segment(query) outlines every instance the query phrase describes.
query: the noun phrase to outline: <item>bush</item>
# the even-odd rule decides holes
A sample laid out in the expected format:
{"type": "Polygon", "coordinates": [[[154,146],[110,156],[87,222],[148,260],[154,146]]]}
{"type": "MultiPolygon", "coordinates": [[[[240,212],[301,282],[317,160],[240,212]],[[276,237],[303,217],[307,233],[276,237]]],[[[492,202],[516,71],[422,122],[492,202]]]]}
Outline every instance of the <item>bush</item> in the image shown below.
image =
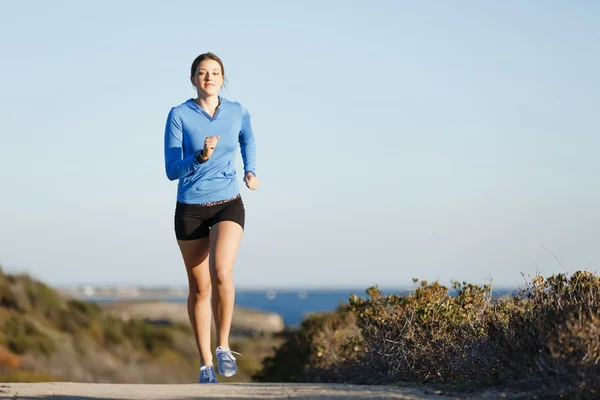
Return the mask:
{"type": "Polygon", "coordinates": [[[123,343],[125,339],[125,335],[123,331],[123,322],[111,316],[107,316],[104,321],[103,330],[103,334],[102,334],[105,346],[110,347],[115,347],[123,343]]]}
{"type": "Polygon", "coordinates": [[[49,319],[55,319],[60,312],[66,309],[66,305],[64,299],[54,290],[48,286],[40,282],[34,280],[29,277],[22,278],[22,282],[25,286],[25,292],[31,306],[31,310],[40,314],[49,319]]]}
{"type": "Polygon", "coordinates": [[[156,326],[149,322],[137,320],[130,320],[123,325],[123,334],[130,340],[134,347],[144,350],[149,354],[153,356],[159,355],[162,351],[170,349],[174,347],[174,341],[172,335],[172,328],[168,326],[156,326]]]}
{"type": "Polygon", "coordinates": [[[56,350],[56,345],[54,341],[42,333],[30,322],[19,316],[11,316],[4,321],[3,331],[4,335],[4,339],[8,348],[13,352],[17,354],[23,354],[27,352],[49,356],[56,350]]]}
{"type": "Polygon", "coordinates": [[[10,282],[8,278],[0,268],[0,308],[14,309],[18,309],[17,301],[10,287],[10,282]]]}
{"type": "Polygon", "coordinates": [[[588,272],[578,271],[570,277],[563,274],[556,275],[546,279],[538,276],[513,298],[513,302],[521,307],[508,307],[500,302],[489,318],[488,333],[490,346],[502,365],[502,380],[526,379],[549,388],[558,387],[563,393],[580,394],[591,394],[600,392],[600,299],[600,279],[588,272]]]}
{"type": "Polygon", "coordinates": [[[365,300],[355,296],[350,299],[351,310],[357,314],[357,323],[364,337],[368,350],[361,359],[361,372],[355,374],[356,383],[391,383],[399,381],[417,381],[444,382],[470,380],[475,376],[484,382],[489,380],[489,371],[480,367],[477,345],[485,335],[485,314],[491,299],[491,290],[489,286],[481,287],[469,284],[454,283],[455,296],[451,296],[448,289],[436,282],[432,284],[422,281],[414,293],[403,296],[390,295],[385,297],[375,286],[367,290],[369,298],[365,300]]]}
{"type": "Polygon", "coordinates": [[[354,314],[345,307],[335,312],[309,316],[302,323],[301,329],[296,331],[286,331],[280,334],[285,340],[273,356],[265,358],[263,369],[252,377],[254,381],[316,382],[338,382],[343,380],[348,371],[349,366],[353,365],[362,345],[362,341],[354,314]]]}
{"type": "Polygon", "coordinates": [[[544,394],[596,398],[600,389],[600,279],[589,272],[579,271],[569,277],[563,274],[552,276],[547,279],[538,276],[511,296],[492,299],[490,285],[480,286],[455,282],[452,291],[436,282],[431,284],[424,281],[410,294],[384,296],[375,286],[366,290],[368,298],[350,297],[348,307],[333,313],[305,320],[298,332],[289,332],[286,340],[273,356],[264,360],[264,368],[254,379],[265,381],[342,382],[373,384],[385,384],[403,382],[449,384],[460,386],[502,385],[524,383],[544,394]],[[341,330],[344,334],[331,334],[341,330]]]}
{"type": "Polygon", "coordinates": [[[78,300],[69,300],[66,304],[65,308],[56,310],[51,314],[47,314],[48,318],[54,323],[57,328],[64,332],[72,334],[77,334],[85,331],[89,331],[90,325],[94,321],[100,321],[104,317],[101,309],[97,305],[88,303],[78,300]]]}

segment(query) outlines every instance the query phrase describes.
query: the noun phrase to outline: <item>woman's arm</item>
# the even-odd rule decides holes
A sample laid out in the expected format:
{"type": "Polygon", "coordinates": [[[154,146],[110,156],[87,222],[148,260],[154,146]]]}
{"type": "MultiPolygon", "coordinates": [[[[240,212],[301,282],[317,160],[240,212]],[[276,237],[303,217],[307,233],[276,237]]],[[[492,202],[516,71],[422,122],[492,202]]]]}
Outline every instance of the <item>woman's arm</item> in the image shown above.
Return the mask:
{"type": "Polygon", "coordinates": [[[183,158],[183,135],[181,119],[177,114],[175,108],[172,108],[168,115],[165,129],[164,146],[164,153],[166,174],[169,180],[176,180],[191,174],[203,165],[197,160],[195,155],[183,158]]]}
{"type": "Polygon", "coordinates": [[[242,115],[242,120],[241,129],[239,133],[239,140],[241,153],[244,165],[244,169],[245,175],[251,173],[256,177],[256,142],[253,130],[252,129],[249,112],[244,106],[240,104],[242,115]]]}

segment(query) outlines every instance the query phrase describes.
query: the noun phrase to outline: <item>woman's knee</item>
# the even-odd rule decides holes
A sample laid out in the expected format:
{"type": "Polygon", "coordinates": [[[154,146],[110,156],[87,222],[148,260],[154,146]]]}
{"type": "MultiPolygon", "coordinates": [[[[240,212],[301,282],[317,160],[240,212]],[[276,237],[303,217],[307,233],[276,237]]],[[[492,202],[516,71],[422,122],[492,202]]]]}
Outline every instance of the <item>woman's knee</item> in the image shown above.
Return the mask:
{"type": "Polygon", "coordinates": [[[191,280],[189,287],[189,295],[194,297],[200,300],[203,300],[210,297],[211,291],[211,286],[210,282],[206,283],[200,283],[195,280],[191,280]]]}
{"type": "Polygon", "coordinates": [[[215,264],[215,270],[214,277],[215,281],[212,283],[218,286],[229,286],[233,284],[233,266],[228,264],[215,264]]]}

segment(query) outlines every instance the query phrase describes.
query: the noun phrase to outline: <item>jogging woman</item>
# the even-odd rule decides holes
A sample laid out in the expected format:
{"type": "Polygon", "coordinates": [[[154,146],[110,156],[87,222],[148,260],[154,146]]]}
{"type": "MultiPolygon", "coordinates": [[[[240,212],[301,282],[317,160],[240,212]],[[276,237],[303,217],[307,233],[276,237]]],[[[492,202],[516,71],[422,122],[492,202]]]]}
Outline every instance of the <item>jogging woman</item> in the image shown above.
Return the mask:
{"type": "Polygon", "coordinates": [[[248,111],[242,104],[224,99],[219,93],[224,83],[225,73],[222,61],[213,53],[204,53],[192,62],[190,79],[197,92],[197,98],[190,99],[172,108],[168,114],[165,131],[164,145],[166,174],[169,180],[178,180],[174,224],[175,234],[187,272],[189,291],[187,305],[190,322],[194,332],[200,358],[199,383],[217,383],[211,348],[211,320],[214,314],[216,330],[216,355],[219,374],[225,377],[232,377],[237,371],[236,359],[229,346],[229,337],[235,298],[233,267],[244,229],[245,210],[237,182],[235,167],[235,156],[240,148],[244,169],[244,182],[249,189],[256,190],[260,185],[255,173],[256,145],[248,111]]]}

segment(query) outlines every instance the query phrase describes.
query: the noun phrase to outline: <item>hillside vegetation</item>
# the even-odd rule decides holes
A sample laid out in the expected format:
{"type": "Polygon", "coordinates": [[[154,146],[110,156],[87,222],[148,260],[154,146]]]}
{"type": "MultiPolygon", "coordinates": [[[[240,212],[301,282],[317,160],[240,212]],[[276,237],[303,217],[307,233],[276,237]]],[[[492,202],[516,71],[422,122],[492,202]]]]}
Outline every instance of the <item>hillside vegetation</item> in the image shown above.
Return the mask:
{"type": "Polygon", "coordinates": [[[326,382],[342,382],[358,384],[425,384],[452,391],[479,390],[484,387],[498,387],[526,390],[539,397],[600,398],[600,278],[586,271],[578,271],[571,275],[559,274],[545,278],[537,276],[511,295],[496,299],[491,296],[491,287],[456,282],[451,290],[439,284],[415,280],[416,290],[404,296],[384,295],[376,286],[368,289],[366,298],[353,297],[336,311],[306,318],[298,331],[286,333],[284,342],[273,355],[265,359],[263,369],[253,377],[258,381],[326,382]]]}
{"type": "MultiPolygon", "coordinates": [[[[285,331],[277,337],[263,335],[236,339],[235,349],[243,354],[239,359],[240,371],[235,378],[222,381],[291,382],[339,382],[359,384],[427,385],[450,392],[467,392],[489,387],[523,391],[539,398],[600,398],[600,277],[586,271],[578,271],[570,275],[536,276],[511,295],[494,299],[491,287],[455,282],[451,288],[415,279],[415,289],[406,295],[385,295],[375,286],[367,289],[365,297],[353,296],[335,311],[306,317],[299,329],[285,331]]],[[[199,366],[192,332],[187,323],[156,324],[137,318],[123,318],[96,305],[64,297],[51,288],[25,275],[7,275],[0,270],[0,382],[69,381],[127,383],[189,383],[196,380],[199,366]]]]}
{"type": "MultiPolygon", "coordinates": [[[[144,319],[129,318],[124,319],[106,311],[98,305],[64,297],[52,288],[26,275],[6,275],[0,267],[0,382],[70,381],[85,382],[137,383],[191,383],[197,379],[199,364],[196,347],[189,323],[153,323],[144,319]]],[[[272,352],[272,340],[268,337],[237,337],[232,345],[245,356],[240,358],[240,369],[237,376],[226,381],[250,381],[252,374],[261,369],[261,359],[272,352]]]]}

